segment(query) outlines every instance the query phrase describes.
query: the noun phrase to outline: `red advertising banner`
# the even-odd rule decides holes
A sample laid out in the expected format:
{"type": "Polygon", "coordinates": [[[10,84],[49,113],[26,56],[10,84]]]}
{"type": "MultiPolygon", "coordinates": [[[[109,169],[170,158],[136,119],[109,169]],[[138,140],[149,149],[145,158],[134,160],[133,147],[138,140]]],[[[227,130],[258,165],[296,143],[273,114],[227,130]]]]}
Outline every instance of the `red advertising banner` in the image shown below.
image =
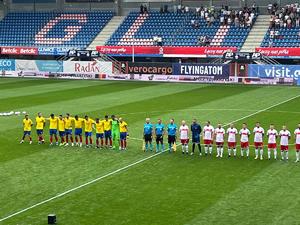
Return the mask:
{"type": "Polygon", "coordinates": [[[32,47],[1,47],[1,54],[10,55],[38,55],[38,48],[32,47]]]}
{"type": "Polygon", "coordinates": [[[234,47],[178,47],[162,46],[164,47],[158,46],[96,46],[96,50],[103,54],[115,55],[120,56],[133,55],[131,54],[138,55],[156,55],[165,57],[186,56],[222,56],[226,51],[236,52],[238,48],[234,47]]]}
{"type": "Polygon", "coordinates": [[[293,57],[300,57],[300,48],[283,48],[265,47],[260,47],[255,49],[257,53],[258,52],[259,52],[263,55],[273,57],[293,57]]]}

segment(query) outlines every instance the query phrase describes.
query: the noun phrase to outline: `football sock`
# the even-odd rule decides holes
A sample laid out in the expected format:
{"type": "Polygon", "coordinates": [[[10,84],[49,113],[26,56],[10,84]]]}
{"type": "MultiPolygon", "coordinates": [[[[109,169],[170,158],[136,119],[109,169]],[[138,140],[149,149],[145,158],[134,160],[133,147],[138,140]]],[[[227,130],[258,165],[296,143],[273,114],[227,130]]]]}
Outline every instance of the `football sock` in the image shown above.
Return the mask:
{"type": "Polygon", "coordinates": [[[159,149],[159,144],[157,144],[156,146],[156,150],[158,153],[159,149]]]}
{"type": "Polygon", "coordinates": [[[112,146],[112,139],[109,139],[110,146],[112,146]]]}
{"type": "Polygon", "coordinates": [[[271,156],[271,151],[272,150],[268,149],[268,158],[272,157],[271,156]]]}
{"type": "Polygon", "coordinates": [[[192,146],[192,151],[194,154],[195,147],[195,143],[193,143],[192,146]]]}
{"type": "Polygon", "coordinates": [[[201,153],[201,146],[202,145],[198,144],[198,148],[200,153],[201,153]]]}
{"type": "Polygon", "coordinates": [[[234,147],[233,152],[234,156],[236,156],[236,149],[234,147]]]}
{"type": "Polygon", "coordinates": [[[247,148],[246,153],[247,157],[249,157],[249,148],[247,148]]]}
{"type": "Polygon", "coordinates": [[[153,145],[151,141],[150,145],[150,149],[152,152],[153,148],[153,145]]]}
{"type": "Polygon", "coordinates": [[[171,150],[172,145],[173,144],[169,143],[169,150],[171,150]]]}
{"type": "Polygon", "coordinates": [[[58,142],[58,137],[56,135],[55,138],[56,142],[58,142]]]}
{"type": "Polygon", "coordinates": [[[230,157],[231,153],[231,149],[228,149],[228,154],[230,157]]]}
{"type": "Polygon", "coordinates": [[[78,137],[76,135],[75,140],[75,142],[78,143],[78,137]]]}
{"type": "Polygon", "coordinates": [[[210,146],[209,149],[209,153],[212,154],[212,146],[210,146]]]}
{"type": "Polygon", "coordinates": [[[68,135],[66,135],[66,143],[68,143],[68,135]]]}
{"type": "Polygon", "coordinates": [[[99,146],[99,141],[100,140],[96,139],[96,145],[99,146]]]}
{"type": "Polygon", "coordinates": [[[217,147],[217,156],[221,155],[220,154],[220,149],[221,148],[217,147]]]}
{"type": "Polygon", "coordinates": [[[296,153],[296,159],[299,160],[299,158],[300,152],[298,150],[296,153]]]}
{"type": "Polygon", "coordinates": [[[61,138],[61,143],[62,143],[66,142],[64,141],[64,137],[61,138]]]}
{"type": "Polygon", "coordinates": [[[274,149],[274,159],[277,159],[277,149],[274,149]]]}
{"type": "Polygon", "coordinates": [[[223,151],[224,151],[223,147],[221,147],[221,157],[223,157],[223,151]]]}
{"type": "Polygon", "coordinates": [[[182,145],[182,151],[184,154],[184,145],[182,145]]]}
{"type": "Polygon", "coordinates": [[[281,151],[281,156],[283,160],[284,158],[284,151],[281,151]]]}
{"type": "Polygon", "coordinates": [[[260,155],[262,158],[263,154],[263,149],[260,149],[260,155]]]}
{"type": "Polygon", "coordinates": [[[73,136],[71,136],[70,139],[73,144],[74,139],[73,141],[73,136]]]}
{"type": "Polygon", "coordinates": [[[50,143],[52,143],[53,139],[52,135],[51,137],[50,135],[50,143]]]}
{"type": "Polygon", "coordinates": [[[89,139],[91,146],[92,144],[93,140],[92,142],[92,137],[90,137],[89,139]]]}
{"type": "Polygon", "coordinates": [[[82,136],[80,136],[80,143],[82,143],[82,136]]]}
{"type": "Polygon", "coordinates": [[[285,151],[285,155],[287,161],[288,159],[288,151],[285,151]]]}
{"type": "Polygon", "coordinates": [[[258,157],[258,149],[255,149],[255,156],[258,157]]]}
{"type": "Polygon", "coordinates": [[[240,153],[243,158],[244,155],[244,151],[245,150],[241,149],[240,153]]]}
{"type": "Polygon", "coordinates": [[[188,153],[188,145],[185,146],[186,150],[186,153],[188,153]]]}
{"type": "Polygon", "coordinates": [[[147,152],[148,148],[148,143],[145,143],[145,149],[147,152]]]}

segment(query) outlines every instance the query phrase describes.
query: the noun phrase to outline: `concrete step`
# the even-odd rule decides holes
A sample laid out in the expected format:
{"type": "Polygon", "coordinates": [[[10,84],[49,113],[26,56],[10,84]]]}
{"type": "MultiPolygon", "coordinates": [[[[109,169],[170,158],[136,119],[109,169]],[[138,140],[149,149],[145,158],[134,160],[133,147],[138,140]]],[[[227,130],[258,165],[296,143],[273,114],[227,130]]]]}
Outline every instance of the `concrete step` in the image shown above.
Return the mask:
{"type": "Polygon", "coordinates": [[[123,21],[125,18],[125,16],[114,16],[107,24],[102,30],[95,38],[90,45],[89,45],[87,49],[95,49],[96,45],[97,46],[105,45],[105,44],[107,41],[120,25],[123,21]]]}

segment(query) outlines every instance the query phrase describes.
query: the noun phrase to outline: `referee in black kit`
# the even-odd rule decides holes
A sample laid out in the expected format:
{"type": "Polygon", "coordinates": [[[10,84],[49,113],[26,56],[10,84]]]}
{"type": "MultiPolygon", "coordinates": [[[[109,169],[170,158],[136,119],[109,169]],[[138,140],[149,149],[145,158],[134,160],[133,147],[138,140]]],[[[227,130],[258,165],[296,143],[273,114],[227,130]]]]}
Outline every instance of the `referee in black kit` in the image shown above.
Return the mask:
{"type": "Polygon", "coordinates": [[[197,120],[195,119],[194,118],[191,126],[192,138],[192,150],[191,155],[195,154],[194,153],[196,144],[198,145],[199,153],[200,151],[200,156],[202,155],[201,150],[200,139],[200,135],[202,131],[201,125],[197,123],[197,120]]]}

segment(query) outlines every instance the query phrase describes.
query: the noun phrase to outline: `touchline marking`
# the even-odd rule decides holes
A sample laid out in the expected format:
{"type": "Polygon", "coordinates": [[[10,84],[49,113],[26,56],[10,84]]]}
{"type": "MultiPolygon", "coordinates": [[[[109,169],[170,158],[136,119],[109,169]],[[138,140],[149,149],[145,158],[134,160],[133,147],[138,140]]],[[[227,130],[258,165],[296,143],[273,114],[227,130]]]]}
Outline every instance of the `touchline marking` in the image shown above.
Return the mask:
{"type": "MultiPolygon", "coordinates": [[[[88,182],[71,189],[40,202],[35,204],[31,206],[16,212],[0,219],[0,223],[8,219],[13,217],[44,204],[56,199],[57,199],[77,190],[94,183],[98,181],[118,173],[123,171],[129,168],[134,166],[160,155],[167,151],[163,151],[155,154],[142,159],[123,167],[104,175],[97,178],[88,182]]],[[[232,123],[245,119],[265,111],[272,108],[290,101],[299,97],[300,97],[300,94],[298,95],[290,98],[286,100],[280,102],[273,105],[257,111],[246,116],[242,117],[224,125],[224,126],[228,126],[232,123]]]]}

